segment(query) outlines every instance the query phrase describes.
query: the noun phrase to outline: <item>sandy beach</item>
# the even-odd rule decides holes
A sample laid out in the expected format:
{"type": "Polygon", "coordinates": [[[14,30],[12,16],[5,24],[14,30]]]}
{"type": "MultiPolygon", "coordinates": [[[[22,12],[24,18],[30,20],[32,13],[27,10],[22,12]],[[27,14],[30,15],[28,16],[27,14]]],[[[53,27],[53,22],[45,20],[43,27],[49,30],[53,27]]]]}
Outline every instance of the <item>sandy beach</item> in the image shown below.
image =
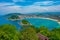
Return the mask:
{"type": "Polygon", "coordinates": [[[50,18],[43,18],[41,19],[46,19],[55,21],[59,23],[60,24],[59,20],[54,19],[50,18]]]}

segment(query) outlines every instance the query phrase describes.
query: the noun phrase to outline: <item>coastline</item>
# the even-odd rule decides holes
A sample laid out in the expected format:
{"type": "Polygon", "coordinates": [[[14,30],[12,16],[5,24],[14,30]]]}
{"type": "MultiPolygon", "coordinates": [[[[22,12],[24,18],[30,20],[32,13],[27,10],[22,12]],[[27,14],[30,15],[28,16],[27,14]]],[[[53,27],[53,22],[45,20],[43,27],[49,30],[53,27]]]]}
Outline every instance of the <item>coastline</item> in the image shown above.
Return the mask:
{"type": "MultiPolygon", "coordinates": [[[[60,21],[56,19],[51,18],[39,17],[31,17],[32,18],[37,18],[41,19],[39,18],[51,20],[58,22],[60,25],[60,21]]],[[[27,18],[31,18],[29,17],[27,17],[27,18]]]]}
{"type": "Polygon", "coordinates": [[[20,17],[20,19],[9,19],[13,21],[16,20],[21,20],[25,18],[30,18],[28,19],[32,18],[36,18],[41,19],[39,18],[44,19],[46,19],[55,21],[59,23],[60,25],[60,21],[56,19],[45,17],[20,17]]]}
{"type": "Polygon", "coordinates": [[[60,25],[60,21],[56,19],[48,18],[43,18],[41,19],[46,19],[55,21],[59,23],[60,25]]]}

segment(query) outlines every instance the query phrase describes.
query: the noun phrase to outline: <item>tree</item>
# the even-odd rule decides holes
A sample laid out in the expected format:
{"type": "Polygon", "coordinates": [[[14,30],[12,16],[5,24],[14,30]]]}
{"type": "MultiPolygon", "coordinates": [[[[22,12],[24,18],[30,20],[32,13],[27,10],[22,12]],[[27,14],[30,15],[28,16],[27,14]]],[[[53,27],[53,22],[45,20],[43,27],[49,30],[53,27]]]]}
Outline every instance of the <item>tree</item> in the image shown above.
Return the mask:
{"type": "Polygon", "coordinates": [[[38,40],[37,34],[36,33],[34,29],[32,28],[26,28],[26,29],[20,32],[20,40],[38,40]]]}
{"type": "Polygon", "coordinates": [[[22,23],[24,24],[28,24],[30,23],[26,20],[22,20],[22,23]]]}
{"type": "Polygon", "coordinates": [[[56,28],[52,30],[51,33],[50,38],[49,36],[50,40],[60,40],[60,28],[56,28]]]}
{"type": "Polygon", "coordinates": [[[51,33],[49,32],[51,31],[47,30],[49,29],[44,26],[42,26],[37,30],[40,32],[37,32],[45,36],[49,37],[51,33]]]}
{"type": "Polygon", "coordinates": [[[7,19],[18,19],[20,17],[17,15],[12,15],[7,19]]]}
{"type": "Polygon", "coordinates": [[[1,26],[0,27],[0,40],[19,40],[17,34],[18,36],[18,32],[16,31],[16,27],[12,25],[8,24],[6,24],[1,26]]]}

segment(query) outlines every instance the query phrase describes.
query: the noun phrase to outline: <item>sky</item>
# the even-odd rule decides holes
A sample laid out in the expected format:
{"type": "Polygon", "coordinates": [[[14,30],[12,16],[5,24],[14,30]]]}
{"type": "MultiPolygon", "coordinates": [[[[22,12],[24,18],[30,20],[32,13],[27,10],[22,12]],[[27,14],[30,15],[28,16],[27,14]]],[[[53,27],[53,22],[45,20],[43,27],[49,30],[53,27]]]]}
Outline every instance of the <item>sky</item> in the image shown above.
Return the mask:
{"type": "Polygon", "coordinates": [[[20,13],[25,14],[38,12],[40,13],[49,12],[60,12],[60,0],[0,0],[0,13],[1,15],[11,13],[20,13]]]}

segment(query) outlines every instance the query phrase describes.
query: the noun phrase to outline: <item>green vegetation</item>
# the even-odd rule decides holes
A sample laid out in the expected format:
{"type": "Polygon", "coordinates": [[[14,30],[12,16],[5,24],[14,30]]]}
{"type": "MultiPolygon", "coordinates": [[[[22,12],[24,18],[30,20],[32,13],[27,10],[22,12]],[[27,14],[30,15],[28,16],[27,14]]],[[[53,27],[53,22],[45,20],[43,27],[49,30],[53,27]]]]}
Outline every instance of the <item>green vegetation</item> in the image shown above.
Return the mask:
{"type": "Polygon", "coordinates": [[[18,40],[18,35],[17,37],[18,33],[16,30],[16,27],[12,25],[8,24],[7,24],[0,26],[0,40],[18,40]]]}
{"type": "Polygon", "coordinates": [[[19,19],[19,16],[17,15],[12,15],[7,19],[19,19]]]}
{"type": "Polygon", "coordinates": [[[38,40],[39,39],[37,35],[39,33],[43,35],[48,37],[49,39],[50,40],[60,40],[60,28],[56,28],[50,31],[48,30],[49,29],[44,26],[39,27],[41,28],[36,28],[32,25],[31,25],[27,28],[23,29],[22,31],[18,31],[16,28],[16,26],[9,24],[3,24],[5,25],[1,25],[0,28],[0,40],[38,40]]]}
{"type": "Polygon", "coordinates": [[[27,28],[24,30],[20,32],[20,36],[21,34],[20,39],[21,40],[38,40],[38,37],[34,29],[30,27],[28,28],[27,28]]]}
{"type": "Polygon", "coordinates": [[[32,28],[28,28],[21,31],[17,31],[15,26],[8,24],[3,24],[5,25],[1,25],[0,28],[0,40],[38,40],[38,38],[34,29],[32,28]]]}
{"type": "Polygon", "coordinates": [[[28,24],[30,23],[26,20],[22,20],[22,23],[24,24],[28,24]]]}

